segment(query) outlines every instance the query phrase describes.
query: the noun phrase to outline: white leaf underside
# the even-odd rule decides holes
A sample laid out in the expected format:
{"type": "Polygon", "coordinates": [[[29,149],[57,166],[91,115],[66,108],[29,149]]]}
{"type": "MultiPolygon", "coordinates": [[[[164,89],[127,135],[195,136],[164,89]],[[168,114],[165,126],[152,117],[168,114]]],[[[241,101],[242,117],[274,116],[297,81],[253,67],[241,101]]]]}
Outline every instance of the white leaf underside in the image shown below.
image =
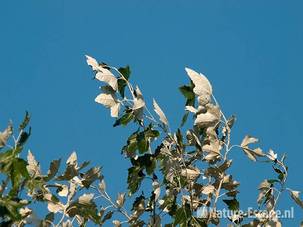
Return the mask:
{"type": "Polygon", "coordinates": [[[160,107],[154,99],[153,100],[154,111],[156,112],[160,119],[160,121],[166,125],[168,125],[168,121],[164,113],[160,107]]]}
{"type": "Polygon", "coordinates": [[[27,168],[28,172],[32,175],[40,176],[41,175],[41,171],[39,163],[37,162],[34,156],[31,152],[32,151],[28,151],[28,155],[27,158],[28,164],[26,168],[27,168]]]}
{"type": "Polygon", "coordinates": [[[75,151],[73,152],[72,153],[69,157],[66,162],[66,164],[73,165],[77,165],[77,155],[75,151]]]}
{"type": "Polygon", "coordinates": [[[189,68],[185,68],[186,71],[188,75],[194,84],[195,86],[193,90],[196,95],[198,96],[207,95],[205,94],[210,95],[212,94],[212,87],[209,81],[204,75],[200,73],[200,74],[193,70],[189,68]]]}
{"type": "Polygon", "coordinates": [[[87,55],[85,55],[86,57],[86,61],[88,65],[92,67],[92,69],[96,71],[97,69],[98,71],[99,65],[95,58],[91,57],[87,55]]]}
{"type": "Polygon", "coordinates": [[[213,185],[208,185],[204,187],[202,191],[203,194],[207,195],[214,192],[215,188],[213,185]]]}
{"type": "Polygon", "coordinates": [[[185,106],[185,110],[196,114],[197,113],[197,109],[192,106],[185,106]]]}
{"type": "Polygon", "coordinates": [[[136,90],[136,96],[133,101],[134,101],[133,110],[143,109],[141,108],[145,107],[145,102],[143,98],[143,96],[138,86],[137,85],[135,92],[136,90]]]}
{"type": "Polygon", "coordinates": [[[63,204],[59,202],[59,203],[48,202],[48,206],[47,207],[50,213],[51,212],[53,213],[62,212],[64,208],[63,204]]]}
{"type": "Polygon", "coordinates": [[[91,193],[89,194],[84,194],[81,196],[80,196],[78,200],[80,204],[89,204],[93,198],[94,196],[95,195],[91,193]]]}
{"type": "Polygon", "coordinates": [[[2,132],[0,132],[0,148],[4,147],[6,145],[7,141],[12,134],[13,128],[12,130],[12,126],[10,123],[7,128],[2,132]]]}
{"type": "Polygon", "coordinates": [[[102,71],[100,71],[96,74],[95,78],[100,81],[103,82],[104,82],[110,85],[113,89],[114,90],[116,91],[118,87],[117,79],[108,69],[102,68],[102,71]]]}
{"type": "Polygon", "coordinates": [[[241,147],[245,147],[252,143],[257,143],[258,141],[258,139],[248,135],[247,134],[241,143],[240,147],[241,145],[241,147]]]}
{"type": "Polygon", "coordinates": [[[118,117],[120,108],[120,103],[116,103],[115,105],[110,108],[111,112],[111,117],[118,117]]]}
{"type": "Polygon", "coordinates": [[[218,117],[213,114],[209,112],[205,112],[207,113],[202,113],[198,115],[194,123],[195,125],[199,125],[208,124],[218,121],[218,117]]]}
{"type": "Polygon", "coordinates": [[[95,100],[96,102],[105,106],[106,108],[110,108],[117,104],[117,101],[116,101],[114,96],[111,94],[107,94],[103,93],[99,95],[95,98],[95,100]]]}

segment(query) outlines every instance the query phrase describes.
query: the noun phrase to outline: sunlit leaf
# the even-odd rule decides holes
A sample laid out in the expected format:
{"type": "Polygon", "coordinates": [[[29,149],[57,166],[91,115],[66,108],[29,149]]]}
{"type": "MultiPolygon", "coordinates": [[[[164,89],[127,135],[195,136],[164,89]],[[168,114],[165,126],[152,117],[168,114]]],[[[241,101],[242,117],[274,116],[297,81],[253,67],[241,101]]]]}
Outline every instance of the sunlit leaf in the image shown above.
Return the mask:
{"type": "Polygon", "coordinates": [[[6,129],[2,132],[0,132],[0,148],[4,147],[6,145],[7,141],[12,134],[13,132],[13,128],[12,123],[9,123],[6,129]]]}
{"type": "Polygon", "coordinates": [[[27,168],[28,172],[31,176],[39,176],[41,175],[41,171],[39,163],[37,162],[34,156],[31,152],[32,151],[28,151],[28,153],[27,160],[28,164],[26,168],[27,168]]]}
{"type": "Polygon", "coordinates": [[[209,81],[204,75],[200,73],[200,74],[193,70],[189,68],[185,68],[186,71],[188,75],[194,84],[195,86],[193,90],[196,95],[201,96],[207,94],[207,95],[211,95],[212,93],[212,87],[209,81]]]}
{"type": "Polygon", "coordinates": [[[110,72],[111,71],[105,68],[102,68],[100,71],[99,70],[95,76],[96,79],[100,81],[104,82],[110,85],[113,89],[115,91],[117,90],[118,86],[117,78],[110,72]]]}
{"type": "Polygon", "coordinates": [[[288,190],[290,191],[290,195],[293,200],[303,209],[303,202],[300,198],[300,191],[298,191],[288,190]]]}
{"type": "Polygon", "coordinates": [[[155,100],[153,100],[154,111],[156,112],[159,117],[161,122],[166,125],[168,125],[168,121],[164,113],[155,100]]]}

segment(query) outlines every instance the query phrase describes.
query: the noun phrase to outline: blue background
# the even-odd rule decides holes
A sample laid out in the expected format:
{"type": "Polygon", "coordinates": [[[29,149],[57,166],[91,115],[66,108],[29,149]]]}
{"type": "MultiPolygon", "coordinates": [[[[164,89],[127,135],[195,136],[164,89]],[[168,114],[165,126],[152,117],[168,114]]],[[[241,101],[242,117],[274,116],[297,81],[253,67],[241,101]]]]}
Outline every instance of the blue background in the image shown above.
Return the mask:
{"type": "MultiPolygon", "coordinates": [[[[92,80],[92,72],[86,64],[84,55],[88,54],[115,66],[130,65],[132,70],[132,81],[139,85],[149,105],[154,97],[165,112],[173,128],[178,126],[183,112],[184,100],[176,87],[189,82],[183,67],[187,66],[204,73],[213,84],[214,93],[226,115],[236,114],[238,120],[233,131],[233,143],[239,143],[247,133],[259,138],[265,151],[272,147],[278,154],[288,153],[287,163],[290,167],[288,186],[295,189],[303,189],[302,160],[303,156],[302,149],[302,92],[303,26],[302,1],[245,1],[217,1],[148,1],[144,0],[130,1],[78,1],[74,0],[56,1],[10,1],[0,2],[0,87],[1,106],[0,124],[3,129],[10,118],[17,123],[22,119],[25,110],[31,111],[32,117],[31,124],[33,131],[29,146],[46,171],[50,160],[60,157],[67,158],[73,150],[77,151],[80,160],[93,160],[93,164],[102,165],[109,190],[113,196],[119,191],[124,191],[126,186],[126,170],[130,164],[120,155],[120,150],[124,143],[129,132],[127,128],[112,128],[113,120],[106,109],[93,102],[98,92],[98,84],[92,80]]],[[[235,178],[241,182],[240,192],[241,208],[256,206],[257,186],[264,179],[272,176],[271,166],[261,164],[254,164],[239,150],[234,150],[232,154],[234,161],[232,172],[235,178]]],[[[284,209],[295,206],[295,221],[284,221],[289,226],[297,225],[302,218],[302,212],[299,207],[290,201],[287,193],[280,199],[280,208],[284,209]]]]}

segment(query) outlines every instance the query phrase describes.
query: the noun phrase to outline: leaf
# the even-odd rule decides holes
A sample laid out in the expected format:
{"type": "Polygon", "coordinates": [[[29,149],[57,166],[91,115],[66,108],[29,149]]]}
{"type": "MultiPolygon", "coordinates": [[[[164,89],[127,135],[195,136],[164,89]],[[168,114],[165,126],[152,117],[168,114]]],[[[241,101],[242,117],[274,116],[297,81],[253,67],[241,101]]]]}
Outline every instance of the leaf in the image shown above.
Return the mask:
{"type": "Polygon", "coordinates": [[[53,160],[50,164],[50,165],[47,175],[47,179],[46,179],[47,181],[52,179],[57,173],[59,169],[61,161],[61,159],[57,159],[59,160],[53,160]]]}
{"type": "Polygon", "coordinates": [[[211,124],[214,124],[212,123],[219,121],[218,116],[214,115],[213,113],[207,112],[206,113],[202,113],[198,114],[196,119],[194,123],[195,125],[199,125],[203,126],[211,124]]]}
{"type": "Polygon", "coordinates": [[[68,187],[67,185],[59,184],[56,183],[55,185],[58,187],[56,192],[57,192],[59,196],[64,197],[66,197],[67,196],[69,192],[68,187]]]}
{"type": "Polygon", "coordinates": [[[124,67],[120,67],[118,70],[123,76],[126,80],[128,80],[130,76],[131,72],[130,68],[128,65],[124,67]]]}
{"type": "Polygon", "coordinates": [[[88,170],[88,171],[81,175],[82,176],[82,180],[81,183],[82,183],[84,187],[89,188],[92,183],[97,180],[100,179],[101,172],[101,168],[99,167],[93,167],[88,170]]]}
{"type": "Polygon", "coordinates": [[[125,112],[125,114],[120,118],[116,120],[113,126],[114,127],[121,125],[125,125],[124,126],[128,124],[130,121],[134,119],[134,115],[132,111],[131,112],[127,111],[129,112],[125,112]]]}
{"type": "Polygon", "coordinates": [[[107,108],[110,108],[116,105],[117,103],[115,97],[111,94],[109,94],[103,93],[99,95],[95,98],[95,102],[96,102],[103,105],[107,108]]]}
{"type": "Polygon", "coordinates": [[[96,59],[87,55],[85,55],[86,57],[86,61],[89,66],[91,66],[94,71],[97,71],[99,69],[99,65],[96,59]]]}
{"type": "Polygon", "coordinates": [[[153,102],[154,110],[157,114],[159,117],[161,122],[167,126],[168,126],[168,121],[164,113],[155,100],[153,98],[153,102]]]}
{"type": "Polygon", "coordinates": [[[29,176],[26,166],[27,166],[27,162],[24,160],[20,158],[15,158],[12,163],[12,167],[10,175],[11,175],[11,179],[13,188],[14,193],[15,192],[14,190],[19,188],[21,186],[20,184],[23,179],[24,178],[28,178],[29,176]]]}
{"type": "Polygon", "coordinates": [[[130,167],[128,170],[128,178],[127,180],[129,193],[127,194],[130,196],[136,192],[139,188],[143,179],[144,175],[140,167],[130,167]]]}
{"type": "Polygon", "coordinates": [[[185,110],[191,112],[195,114],[198,112],[197,109],[192,106],[185,106],[185,110]]]}
{"type": "Polygon", "coordinates": [[[199,169],[195,168],[196,169],[192,168],[185,168],[187,169],[182,169],[181,172],[181,176],[183,176],[190,180],[194,180],[199,177],[201,173],[199,169]]]}
{"type": "Polygon", "coordinates": [[[31,127],[30,127],[28,132],[22,131],[21,132],[21,133],[17,142],[18,147],[19,146],[23,146],[30,136],[31,134],[31,127]]]}
{"type": "Polygon", "coordinates": [[[152,184],[153,192],[154,196],[155,196],[154,200],[157,201],[160,195],[161,190],[159,182],[156,180],[154,180],[152,184]]]}
{"type": "Polygon", "coordinates": [[[53,222],[53,221],[55,217],[54,213],[49,213],[45,216],[44,220],[46,220],[52,222],[53,222]]]}
{"type": "Polygon", "coordinates": [[[124,76],[119,78],[118,79],[118,90],[122,98],[126,97],[125,96],[125,87],[127,86],[127,82],[124,80],[128,80],[130,76],[131,72],[130,67],[128,66],[125,67],[121,67],[117,70],[124,76]]]}
{"type": "Polygon", "coordinates": [[[30,120],[30,116],[28,112],[29,111],[26,111],[25,116],[22,122],[19,126],[19,131],[24,130],[28,124],[30,120]]]}
{"type": "Polygon", "coordinates": [[[3,132],[0,132],[0,148],[4,147],[6,145],[7,141],[12,134],[13,132],[13,127],[11,122],[10,122],[7,127],[3,132]]]}
{"type": "Polygon", "coordinates": [[[116,103],[115,105],[110,108],[111,112],[111,117],[118,117],[120,108],[120,103],[116,103]]]}
{"type": "Polygon", "coordinates": [[[137,110],[141,109],[145,107],[145,103],[143,97],[143,96],[138,86],[137,85],[135,92],[136,95],[135,96],[133,108],[133,110],[137,110]]]}
{"type": "Polygon", "coordinates": [[[213,193],[215,191],[215,187],[212,185],[208,185],[204,187],[203,188],[202,193],[206,195],[213,193]]]}
{"type": "Polygon", "coordinates": [[[180,224],[180,227],[182,226],[183,227],[187,226],[187,222],[191,217],[191,213],[190,209],[188,205],[185,205],[185,206],[178,208],[178,210],[176,212],[175,217],[174,226],[177,226],[177,224],[180,224]]]}
{"type": "Polygon", "coordinates": [[[227,200],[229,199],[223,199],[223,201],[226,205],[227,204],[229,210],[235,211],[239,210],[239,203],[237,199],[233,199],[227,200]]]}
{"type": "Polygon", "coordinates": [[[303,209],[303,202],[300,198],[300,191],[298,191],[288,190],[290,191],[290,195],[293,200],[303,209]]]}
{"type": "Polygon", "coordinates": [[[88,193],[90,194],[84,194],[79,197],[78,200],[80,204],[85,204],[83,205],[87,204],[90,204],[92,202],[94,195],[93,193],[88,193]]]}
{"type": "Polygon", "coordinates": [[[66,164],[70,165],[77,166],[77,155],[75,151],[73,152],[72,153],[69,157],[66,162],[66,164]]]}
{"type": "Polygon", "coordinates": [[[243,147],[247,147],[249,144],[253,143],[257,143],[258,141],[258,139],[248,135],[246,135],[244,139],[242,141],[240,146],[243,148],[243,147]]]}
{"type": "Polygon", "coordinates": [[[185,68],[186,71],[188,75],[194,84],[195,86],[193,90],[196,95],[201,96],[206,94],[208,95],[212,95],[212,87],[209,81],[204,75],[200,73],[200,74],[193,70],[189,68],[185,68]]]}
{"type": "Polygon", "coordinates": [[[110,212],[106,213],[107,214],[103,217],[102,222],[103,223],[107,220],[111,219],[113,214],[113,211],[108,211],[110,212]]]}
{"type": "Polygon", "coordinates": [[[32,151],[28,151],[27,161],[28,163],[27,168],[26,166],[28,173],[32,176],[41,176],[41,171],[39,163],[37,162],[35,158],[31,152],[32,151]]]}
{"type": "Polygon", "coordinates": [[[222,147],[219,140],[212,140],[211,139],[210,144],[207,144],[203,145],[202,150],[209,153],[215,153],[220,154],[220,151],[222,147]]]}
{"type": "Polygon", "coordinates": [[[72,227],[73,226],[71,221],[69,220],[67,220],[62,223],[62,227],[72,227]]]}
{"type": "Polygon", "coordinates": [[[266,156],[272,161],[276,161],[277,159],[277,153],[274,153],[274,152],[271,148],[266,156]]]}
{"type": "Polygon", "coordinates": [[[221,112],[219,107],[218,105],[208,104],[206,108],[206,112],[201,112],[199,111],[194,123],[194,124],[199,126],[202,127],[208,127],[216,125],[220,120],[221,116],[221,112]]]}
{"type": "Polygon", "coordinates": [[[244,152],[248,157],[250,159],[253,161],[256,161],[256,157],[258,156],[261,157],[265,156],[265,155],[260,148],[252,149],[251,149],[247,146],[253,143],[257,143],[258,141],[258,139],[250,136],[245,136],[245,137],[242,141],[240,146],[241,146],[244,152]]]}
{"type": "Polygon", "coordinates": [[[183,116],[181,122],[180,127],[183,127],[187,120],[189,115],[189,112],[186,112],[183,116]]]}
{"type": "Polygon", "coordinates": [[[113,220],[114,227],[122,227],[122,225],[120,221],[118,220],[113,220]]]}
{"type": "Polygon", "coordinates": [[[64,206],[63,204],[59,202],[59,203],[48,202],[48,206],[47,207],[49,212],[55,213],[60,212],[62,212],[64,210],[64,206]]]}
{"type": "Polygon", "coordinates": [[[112,117],[118,117],[119,112],[120,108],[120,104],[119,100],[116,98],[115,91],[109,86],[102,86],[101,88],[104,93],[102,93],[95,98],[95,102],[96,102],[103,105],[107,108],[110,108],[112,117]]]}
{"type": "Polygon", "coordinates": [[[249,149],[243,148],[244,153],[245,153],[250,160],[255,161],[256,161],[256,157],[251,153],[249,149]]]}
{"type": "Polygon", "coordinates": [[[106,184],[103,178],[100,183],[98,185],[99,190],[102,192],[104,192],[106,189],[106,184]]]}
{"type": "Polygon", "coordinates": [[[102,82],[104,82],[110,85],[115,92],[118,88],[118,85],[117,78],[110,72],[111,71],[105,68],[102,68],[100,72],[100,69],[97,74],[95,76],[96,79],[102,82]]]}
{"type": "Polygon", "coordinates": [[[179,89],[182,94],[185,98],[190,100],[195,98],[195,96],[193,92],[193,86],[184,85],[184,86],[179,87],[179,89]]]}
{"type": "Polygon", "coordinates": [[[119,192],[118,197],[116,201],[116,203],[118,207],[119,208],[123,207],[123,206],[125,202],[125,193],[120,193],[119,192]]]}

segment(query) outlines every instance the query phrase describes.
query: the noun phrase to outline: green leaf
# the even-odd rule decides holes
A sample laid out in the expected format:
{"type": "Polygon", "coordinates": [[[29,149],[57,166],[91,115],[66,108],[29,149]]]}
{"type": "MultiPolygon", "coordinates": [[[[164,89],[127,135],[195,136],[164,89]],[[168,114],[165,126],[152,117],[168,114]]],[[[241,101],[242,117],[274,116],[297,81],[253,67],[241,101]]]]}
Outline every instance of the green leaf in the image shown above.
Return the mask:
{"type": "Polygon", "coordinates": [[[188,110],[183,116],[181,122],[180,127],[183,127],[187,120],[189,115],[189,114],[188,110]]]}
{"type": "Polygon", "coordinates": [[[127,85],[127,81],[126,83],[125,79],[128,80],[130,76],[131,73],[130,68],[129,66],[125,66],[127,67],[122,67],[118,69],[120,73],[125,77],[123,79],[122,77],[118,78],[118,90],[122,98],[123,97],[124,99],[125,95],[125,88],[127,85]]]}
{"type": "MultiPolygon", "coordinates": [[[[186,85],[179,87],[180,92],[181,92],[186,99],[185,107],[186,106],[194,106],[195,104],[195,95],[193,91],[194,86],[192,82],[191,83],[190,85],[186,85]]],[[[189,115],[189,114],[188,110],[183,116],[181,122],[180,127],[183,127],[187,120],[189,115]]]]}
{"type": "Polygon", "coordinates": [[[300,191],[297,191],[289,190],[291,198],[303,209],[303,200],[300,199],[300,191]]]}
{"type": "Polygon", "coordinates": [[[124,125],[124,126],[128,124],[130,121],[134,119],[134,115],[133,112],[127,112],[126,110],[126,112],[122,117],[117,119],[114,124],[113,127],[119,126],[120,125],[124,125]]]}
{"type": "Polygon", "coordinates": [[[57,173],[59,169],[61,161],[61,159],[57,159],[59,160],[53,160],[50,164],[50,165],[47,176],[45,180],[48,181],[52,179],[57,173]]]}
{"type": "Polygon", "coordinates": [[[24,131],[22,131],[17,142],[18,147],[19,146],[23,146],[26,142],[30,136],[31,134],[31,129],[30,127],[28,132],[24,131]]]}
{"type": "Polygon", "coordinates": [[[25,160],[18,158],[17,158],[13,160],[12,165],[11,173],[10,174],[12,183],[12,187],[13,187],[11,192],[14,194],[18,189],[20,185],[21,187],[21,182],[24,178],[28,179],[29,177],[29,175],[26,166],[27,166],[27,162],[25,160]]]}
{"type": "Polygon", "coordinates": [[[188,221],[190,220],[191,216],[191,212],[188,204],[185,204],[185,205],[177,209],[175,216],[174,226],[175,225],[180,224],[181,226],[182,224],[186,226],[188,221]]]}
{"type": "Polygon", "coordinates": [[[132,162],[133,166],[137,166],[141,168],[139,169],[145,169],[147,174],[150,175],[152,175],[153,174],[156,167],[156,161],[152,154],[145,154],[142,156],[140,156],[136,159],[132,158],[131,160],[131,164],[132,162]]]}
{"type": "MultiPolygon", "coordinates": [[[[0,198],[0,211],[3,210],[7,213],[10,218],[10,220],[15,221],[19,220],[21,219],[21,215],[19,214],[19,210],[20,208],[25,206],[25,205],[14,200],[10,197],[4,197],[0,198]]],[[[0,216],[1,218],[1,214],[0,216]]]]}
{"type": "Polygon", "coordinates": [[[150,138],[154,138],[159,137],[160,134],[159,131],[155,130],[153,130],[150,128],[149,128],[144,132],[146,137],[150,138]]]}
{"type": "Polygon", "coordinates": [[[129,194],[128,192],[129,196],[130,196],[136,192],[139,188],[143,179],[144,175],[140,167],[136,166],[137,167],[130,167],[128,170],[128,179],[127,179],[129,194]]]}
{"type": "Polygon", "coordinates": [[[22,122],[19,126],[19,131],[24,130],[30,121],[30,116],[27,110],[24,117],[24,118],[22,122]]]}
{"type": "MultiPolygon", "coordinates": [[[[100,220],[100,216],[98,214],[98,210],[96,205],[93,200],[92,202],[91,200],[86,203],[82,202],[79,199],[71,203],[67,209],[68,212],[67,212],[70,217],[75,217],[77,214],[85,219],[88,219],[92,221],[96,224],[99,224],[100,220]]],[[[85,195],[85,194],[81,196],[84,197],[85,195]]]]}
{"type": "Polygon", "coordinates": [[[193,86],[184,85],[180,87],[179,88],[179,89],[183,96],[187,99],[194,99],[195,97],[195,95],[193,91],[193,86]]]}
{"type": "Polygon", "coordinates": [[[51,221],[51,223],[54,219],[54,213],[49,213],[45,216],[45,220],[51,221]]]}
{"type": "Polygon", "coordinates": [[[178,128],[176,135],[178,144],[181,144],[179,145],[183,146],[183,138],[181,130],[178,128]]]}
{"type": "Polygon", "coordinates": [[[285,173],[281,170],[278,168],[274,166],[273,167],[274,171],[278,174],[278,178],[281,182],[284,181],[285,175],[285,173]]]}
{"type": "Polygon", "coordinates": [[[267,181],[271,184],[278,183],[279,181],[275,179],[268,179],[267,181]]]}
{"type": "Polygon", "coordinates": [[[133,203],[131,211],[132,209],[132,211],[136,211],[141,204],[144,204],[145,200],[146,199],[144,195],[139,195],[141,196],[136,197],[134,202],[133,203]]]}
{"type": "Polygon", "coordinates": [[[1,164],[6,163],[11,160],[14,156],[14,151],[15,150],[11,149],[4,152],[1,152],[0,155],[0,162],[1,164]]]}
{"type": "Polygon", "coordinates": [[[149,147],[149,142],[147,138],[145,137],[145,133],[143,132],[139,133],[137,136],[137,140],[138,148],[140,153],[143,153],[147,151],[149,147]]]}
{"type": "Polygon", "coordinates": [[[130,76],[131,72],[129,65],[128,65],[124,67],[120,67],[118,70],[125,78],[126,79],[128,80],[130,76]]]}
{"type": "Polygon", "coordinates": [[[110,212],[106,213],[102,220],[102,224],[103,223],[108,220],[112,218],[113,212],[114,211],[108,211],[110,212]]]}
{"type": "Polygon", "coordinates": [[[235,199],[229,199],[231,200],[226,199],[222,201],[226,204],[227,204],[229,210],[231,210],[235,211],[239,210],[239,201],[238,203],[237,199],[233,198],[235,199]]]}
{"type": "Polygon", "coordinates": [[[137,140],[138,130],[136,131],[130,136],[129,137],[127,141],[127,145],[126,145],[122,148],[122,152],[124,153],[128,156],[132,156],[134,154],[138,147],[137,146],[137,140]]]}

